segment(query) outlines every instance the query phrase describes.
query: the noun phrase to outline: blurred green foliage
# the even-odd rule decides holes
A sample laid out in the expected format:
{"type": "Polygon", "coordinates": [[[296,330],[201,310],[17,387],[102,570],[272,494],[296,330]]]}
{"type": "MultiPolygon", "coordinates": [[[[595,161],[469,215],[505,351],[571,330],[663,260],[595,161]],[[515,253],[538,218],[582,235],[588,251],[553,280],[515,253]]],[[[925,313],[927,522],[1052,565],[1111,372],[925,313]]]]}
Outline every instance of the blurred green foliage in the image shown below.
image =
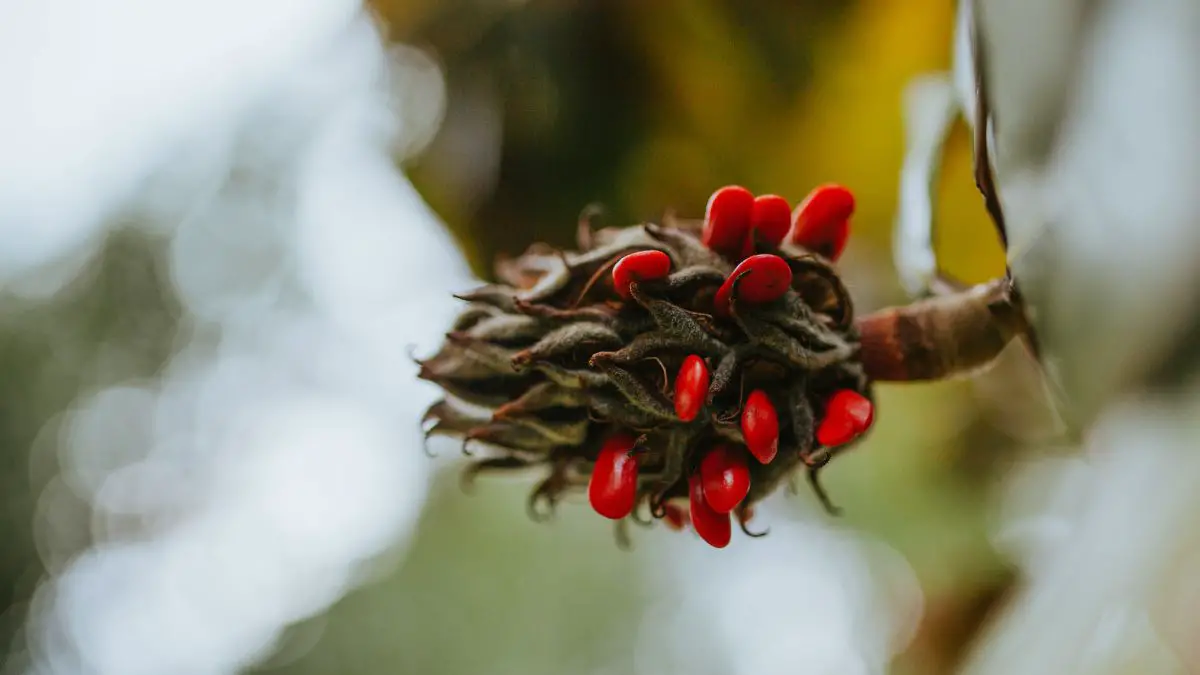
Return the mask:
{"type": "MultiPolygon", "coordinates": [[[[757,192],[776,192],[797,201],[816,183],[839,180],[860,195],[854,246],[885,259],[896,202],[898,172],[903,148],[900,94],[911,77],[948,66],[953,5],[945,1],[781,2],[607,2],[441,3],[426,13],[382,0],[383,16],[398,5],[391,31],[396,37],[430,49],[443,61],[449,82],[451,115],[480,103],[459,93],[483,80],[495,91],[503,132],[494,188],[466,199],[416,162],[413,177],[473,256],[478,272],[486,275],[495,252],[517,252],[534,239],[570,245],[576,217],[587,203],[603,203],[615,224],[656,217],[667,209],[698,215],[715,186],[741,182],[757,192]]],[[[1003,259],[974,189],[967,135],[959,132],[949,144],[940,215],[947,224],[940,243],[952,270],[965,277],[983,279],[1002,269],[1003,259]]],[[[428,152],[434,157],[449,144],[445,138],[428,152]]]]}
{"type": "MultiPolygon", "coordinates": [[[[32,526],[41,493],[58,470],[58,427],[51,422],[83,392],[92,392],[115,382],[151,378],[169,358],[179,304],[168,294],[155,244],[136,234],[120,234],[110,237],[101,256],[59,294],[55,303],[43,304],[9,298],[0,299],[0,363],[5,376],[0,381],[0,515],[0,608],[0,645],[16,644],[33,591],[45,572],[42,563],[63,564],[63,560],[41,561],[32,526]]],[[[80,499],[56,515],[54,533],[64,543],[81,549],[90,543],[88,506],[80,499]]]]}
{"type": "Polygon", "coordinates": [[[584,673],[617,666],[616,672],[632,672],[632,655],[612,648],[633,643],[638,626],[635,619],[641,593],[635,558],[615,548],[610,526],[577,505],[567,505],[552,523],[536,524],[524,519],[523,505],[529,490],[527,485],[505,481],[481,481],[472,495],[465,499],[454,475],[446,473],[435,489],[415,546],[395,571],[385,569],[383,581],[349,597],[324,621],[324,636],[318,647],[285,669],[290,673],[522,673],[526,675],[584,673]]]}

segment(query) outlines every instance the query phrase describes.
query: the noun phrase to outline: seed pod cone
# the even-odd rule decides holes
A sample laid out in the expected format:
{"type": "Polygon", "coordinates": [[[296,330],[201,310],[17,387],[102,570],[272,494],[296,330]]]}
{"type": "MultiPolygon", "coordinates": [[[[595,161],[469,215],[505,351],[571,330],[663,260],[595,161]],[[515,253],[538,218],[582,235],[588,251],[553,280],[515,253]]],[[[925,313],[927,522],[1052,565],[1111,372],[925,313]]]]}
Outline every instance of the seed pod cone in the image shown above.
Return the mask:
{"type": "Polygon", "coordinates": [[[869,378],[863,372],[849,294],[829,261],[796,246],[756,242],[755,252],[780,255],[793,271],[791,288],[780,299],[756,305],[734,297],[728,316],[714,312],[713,299],[735,265],[701,244],[702,222],[668,218],[664,223],[581,231],[578,251],[560,251],[540,243],[496,265],[497,282],[459,295],[467,304],[438,352],[422,362],[420,376],[440,386],[446,394],[425,416],[436,433],[463,438],[477,458],[470,473],[532,469],[543,476],[529,500],[535,514],[546,514],[567,492],[585,492],[593,465],[605,439],[619,432],[640,437],[637,503],[661,518],[666,499],[687,497],[689,479],[708,450],[720,444],[743,445],[738,419],[746,394],[763,389],[779,409],[779,455],[767,465],[750,460],[751,486],[745,508],[776,490],[817,449],[814,427],[833,391],[849,389],[871,397],[869,378]],[[691,422],[678,419],[672,399],[673,379],[687,356],[704,357],[712,375],[705,407],[691,422]],[[635,283],[627,300],[613,290],[612,268],[625,254],[656,249],[670,256],[671,272],[666,278],[635,283]]]}

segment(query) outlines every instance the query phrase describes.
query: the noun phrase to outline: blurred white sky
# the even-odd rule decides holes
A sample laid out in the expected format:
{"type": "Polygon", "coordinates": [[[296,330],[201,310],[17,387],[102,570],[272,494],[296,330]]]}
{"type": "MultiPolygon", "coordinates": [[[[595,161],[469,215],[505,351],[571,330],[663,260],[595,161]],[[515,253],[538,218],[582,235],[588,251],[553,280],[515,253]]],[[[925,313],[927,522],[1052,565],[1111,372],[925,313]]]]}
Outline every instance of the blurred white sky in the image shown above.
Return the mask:
{"type": "Polygon", "coordinates": [[[404,538],[414,523],[426,489],[427,461],[415,448],[418,415],[430,396],[415,383],[406,345],[431,343],[454,311],[448,294],[469,282],[468,272],[440,225],[393,163],[393,151],[413,151],[427,140],[441,112],[442,82],[431,61],[409,51],[389,53],[356,3],[345,0],[71,1],[9,0],[0,11],[0,290],[45,300],[85,265],[114,224],[133,219],[169,237],[169,276],[183,308],[177,354],[156,382],[125,383],[80,399],[60,430],[62,474],[45,490],[36,524],[39,549],[56,578],[39,590],[30,626],[34,672],[117,674],[225,673],[264,655],[285,625],[321,611],[353,586],[361,563],[404,538]],[[68,523],[57,522],[73,494],[95,507],[94,546],[74,561],[68,523]]]}

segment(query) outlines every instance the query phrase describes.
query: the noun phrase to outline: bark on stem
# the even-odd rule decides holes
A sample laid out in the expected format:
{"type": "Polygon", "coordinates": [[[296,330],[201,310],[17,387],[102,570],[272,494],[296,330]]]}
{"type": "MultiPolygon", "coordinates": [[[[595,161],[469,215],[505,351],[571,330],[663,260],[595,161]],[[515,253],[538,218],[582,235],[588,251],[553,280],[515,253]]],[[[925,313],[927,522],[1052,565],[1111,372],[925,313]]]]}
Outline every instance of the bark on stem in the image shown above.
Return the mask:
{"type": "Polygon", "coordinates": [[[970,374],[990,364],[1013,339],[1023,334],[1028,328],[1024,314],[1008,280],[997,279],[951,295],[930,298],[904,306],[882,309],[856,321],[861,337],[861,358],[866,374],[875,381],[930,381],[970,374]]]}

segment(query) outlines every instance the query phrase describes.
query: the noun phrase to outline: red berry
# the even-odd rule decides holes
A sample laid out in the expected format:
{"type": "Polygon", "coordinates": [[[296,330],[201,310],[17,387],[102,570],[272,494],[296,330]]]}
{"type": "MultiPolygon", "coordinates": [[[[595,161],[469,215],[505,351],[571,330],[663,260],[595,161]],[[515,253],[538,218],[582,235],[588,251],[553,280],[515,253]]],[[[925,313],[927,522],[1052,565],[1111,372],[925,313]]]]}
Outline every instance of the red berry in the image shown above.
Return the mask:
{"type": "Polygon", "coordinates": [[[636,455],[629,454],[636,444],[636,438],[627,434],[617,434],[607,439],[602,448],[596,461],[589,483],[589,501],[596,512],[605,517],[616,520],[623,518],[631,513],[634,507],[637,493],[638,463],[636,455]]]}
{"type": "Polygon", "coordinates": [[[710,545],[716,548],[723,548],[729,544],[731,537],[731,522],[729,514],[722,514],[717,512],[709,505],[704,496],[702,481],[700,475],[692,475],[689,479],[689,492],[690,514],[693,527],[699,536],[710,545]]]}
{"type": "Polygon", "coordinates": [[[675,504],[664,504],[664,515],[663,519],[668,527],[675,531],[681,531],[687,526],[690,521],[688,513],[681,507],[675,504]]]}
{"type": "Polygon", "coordinates": [[[749,469],[744,458],[725,445],[717,445],[703,459],[700,466],[700,473],[705,499],[715,512],[725,514],[730,513],[744,500],[750,489],[750,476],[749,469]]]}
{"type": "Polygon", "coordinates": [[[727,186],[719,189],[712,194],[707,204],[705,220],[701,241],[706,246],[712,250],[727,256],[735,256],[740,253],[750,230],[755,199],[753,194],[742,186],[727,186]]]}
{"type": "Polygon", "coordinates": [[[741,427],[746,444],[750,452],[761,464],[769,464],[778,453],[779,427],[777,411],[767,394],[762,390],[753,390],[745,402],[741,418],[741,427]]]}
{"type": "Polygon", "coordinates": [[[664,278],[671,272],[671,259],[665,252],[658,250],[647,250],[629,254],[623,257],[617,262],[612,271],[614,288],[621,297],[627,299],[631,297],[630,287],[631,283],[664,278]]]}
{"type": "Polygon", "coordinates": [[[762,241],[776,247],[783,241],[788,232],[791,225],[791,207],[785,198],[775,195],[764,195],[756,198],[753,205],[750,236],[748,238],[752,243],[755,236],[762,241]]]}
{"type": "Polygon", "coordinates": [[[793,275],[790,266],[781,257],[771,254],[759,254],[747,258],[738,265],[718,290],[714,299],[714,310],[723,315],[728,312],[735,279],[737,283],[738,300],[756,304],[772,302],[785,294],[791,285],[793,275]]]}
{"type": "Polygon", "coordinates": [[[816,435],[819,444],[826,447],[834,447],[848,443],[864,433],[873,423],[874,410],[871,401],[853,390],[839,390],[830,399],[827,404],[824,418],[818,427],[816,435]]]}
{"type": "Polygon", "coordinates": [[[689,422],[695,419],[704,405],[706,400],[710,381],[710,371],[705,361],[698,355],[688,355],[681,367],[676,378],[674,403],[676,415],[683,421],[689,422]]]}
{"type": "Polygon", "coordinates": [[[792,217],[792,227],[789,238],[794,243],[836,261],[844,250],[849,234],[850,220],[855,208],[855,201],[852,193],[842,185],[827,184],[815,188],[796,209],[792,217]]]}

